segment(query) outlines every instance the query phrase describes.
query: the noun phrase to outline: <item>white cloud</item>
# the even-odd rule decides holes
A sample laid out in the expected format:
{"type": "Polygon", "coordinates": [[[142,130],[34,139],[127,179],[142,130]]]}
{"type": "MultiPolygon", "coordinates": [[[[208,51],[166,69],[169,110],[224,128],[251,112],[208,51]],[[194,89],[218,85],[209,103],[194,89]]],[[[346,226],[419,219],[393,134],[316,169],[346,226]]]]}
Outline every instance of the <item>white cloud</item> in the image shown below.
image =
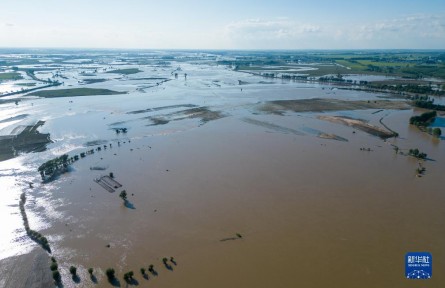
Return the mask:
{"type": "Polygon", "coordinates": [[[268,20],[260,19],[249,19],[228,24],[224,29],[224,38],[230,44],[231,48],[283,49],[303,49],[307,48],[334,49],[362,48],[366,49],[383,48],[437,48],[441,49],[445,48],[445,15],[425,15],[412,15],[399,18],[383,20],[376,22],[316,24],[312,23],[303,23],[286,18],[281,18],[268,20]]]}
{"type": "Polygon", "coordinates": [[[285,46],[289,46],[293,42],[297,40],[302,40],[310,36],[321,32],[321,28],[320,26],[308,23],[300,23],[284,18],[271,20],[251,19],[231,23],[224,28],[224,35],[226,40],[236,45],[245,46],[242,48],[271,48],[285,46]]]}
{"type": "Polygon", "coordinates": [[[300,23],[284,18],[272,20],[250,19],[231,23],[225,27],[225,35],[229,40],[236,41],[255,41],[253,42],[262,41],[287,41],[305,37],[309,34],[313,33],[317,33],[321,31],[320,26],[307,23],[300,23]]]}
{"type": "Polygon", "coordinates": [[[366,36],[363,34],[367,34],[367,38],[395,36],[400,37],[423,38],[430,38],[445,39],[445,15],[414,15],[401,18],[383,21],[369,24],[361,25],[359,31],[352,30],[352,33],[357,33],[357,36],[366,36]]]}

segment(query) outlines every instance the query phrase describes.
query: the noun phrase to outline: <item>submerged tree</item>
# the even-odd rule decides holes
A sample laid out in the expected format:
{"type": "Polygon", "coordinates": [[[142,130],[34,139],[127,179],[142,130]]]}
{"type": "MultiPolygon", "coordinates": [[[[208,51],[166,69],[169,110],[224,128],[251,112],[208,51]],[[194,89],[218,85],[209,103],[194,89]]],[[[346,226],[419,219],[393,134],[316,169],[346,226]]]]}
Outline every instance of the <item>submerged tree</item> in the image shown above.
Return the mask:
{"type": "Polygon", "coordinates": [[[52,271],[56,271],[58,268],[58,264],[56,262],[52,262],[50,266],[50,268],[52,271]]]}
{"type": "Polygon", "coordinates": [[[74,266],[70,266],[69,270],[73,277],[74,276],[75,276],[77,272],[77,268],[74,266]]]}
{"type": "Polygon", "coordinates": [[[119,195],[119,197],[123,199],[125,201],[127,201],[127,194],[126,190],[123,190],[119,195]]]}
{"type": "Polygon", "coordinates": [[[53,279],[57,282],[59,282],[61,280],[61,276],[59,271],[56,270],[52,272],[53,279]]]}
{"type": "Polygon", "coordinates": [[[109,281],[110,279],[110,281],[113,280],[115,277],[115,270],[112,268],[108,268],[106,271],[106,275],[109,281]]]}
{"type": "Polygon", "coordinates": [[[45,176],[51,176],[57,171],[62,168],[67,168],[68,166],[72,161],[70,161],[71,158],[66,154],[48,161],[42,164],[38,167],[38,171],[40,174],[43,180],[44,180],[45,176]]]}
{"type": "Polygon", "coordinates": [[[130,271],[126,273],[125,272],[123,279],[124,277],[124,279],[127,283],[131,281],[132,280],[133,280],[134,273],[132,272],[134,271],[130,271]]]}

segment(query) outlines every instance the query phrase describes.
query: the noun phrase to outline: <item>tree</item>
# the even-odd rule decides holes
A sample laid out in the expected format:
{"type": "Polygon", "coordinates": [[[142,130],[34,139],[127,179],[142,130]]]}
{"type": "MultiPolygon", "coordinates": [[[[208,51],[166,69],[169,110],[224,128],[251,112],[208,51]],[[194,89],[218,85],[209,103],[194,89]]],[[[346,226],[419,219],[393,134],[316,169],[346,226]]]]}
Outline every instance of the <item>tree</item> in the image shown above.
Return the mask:
{"type": "Polygon", "coordinates": [[[53,279],[57,282],[59,282],[61,278],[60,273],[60,272],[56,270],[57,271],[53,271],[52,273],[53,279]]]}
{"type": "Polygon", "coordinates": [[[124,190],[119,194],[119,198],[120,196],[125,202],[127,199],[127,194],[126,190],[124,190]]]}
{"type": "Polygon", "coordinates": [[[115,270],[112,268],[108,268],[106,271],[106,273],[108,280],[113,280],[115,277],[115,270]]]}
{"type": "Polygon", "coordinates": [[[426,159],[427,158],[427,154],[422,152],[418,154],[417,157],[417,158],[422,159],[426,159]]]}
{"type": "Polygon", "coordinates": [[[440,137],[442,132],[440,128],[435,128],[432,130],[432,134],[437,137],[440,137]]]}
{"type": "Polygon", "coordinates": [[[133,271],[130,271],[124,274],[124,277],[123,277],[126,282],[130,282],[130,280],[132,280],[134,275],[133,271]]]}
{"type": "Polygon", "coordinates": [[[88,268],[88,272],[90,275],[91,277],[93,274],[93,268],[88,268]]]}
{"type": "Polygon", "coordinates": [[[75,277],[77,270],[78,269],[74,266],[70,266],[69,270],[73,277],[74,275],[75,277]]]}
{"type": "Polygon", "coordinates": [[[140,271],[142,275],[145,275],[146,271],[146,269],[144,268],[140,268],[140,271]]]}
{"type": "Polygon", "coordinates": [[[58,268],[58,264],[56,262],[52,262],[50,266],[50,268],[52,271],[56,271],[58,268]]]}

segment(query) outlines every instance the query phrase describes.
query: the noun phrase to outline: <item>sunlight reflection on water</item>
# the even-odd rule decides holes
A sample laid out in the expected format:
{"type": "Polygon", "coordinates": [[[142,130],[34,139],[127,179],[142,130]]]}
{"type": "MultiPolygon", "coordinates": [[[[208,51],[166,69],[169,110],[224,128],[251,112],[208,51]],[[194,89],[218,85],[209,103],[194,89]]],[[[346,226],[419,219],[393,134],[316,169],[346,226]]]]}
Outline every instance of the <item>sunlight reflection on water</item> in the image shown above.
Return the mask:
{"type": "Polygon", "coordinates": [[[0,260],[14,255],[27,253],[33,244],[26,235],[22,222],[22,219],[19,208],[19,197],[25,187],[28,177],[25,169],[15,167],[23,167],[20,158],[17,158],[6,161],[0,162],[0,181],[2,189],[2,194],[0,198],[0,219],[2,219],[2,228],[0,231],[0,260]]]}

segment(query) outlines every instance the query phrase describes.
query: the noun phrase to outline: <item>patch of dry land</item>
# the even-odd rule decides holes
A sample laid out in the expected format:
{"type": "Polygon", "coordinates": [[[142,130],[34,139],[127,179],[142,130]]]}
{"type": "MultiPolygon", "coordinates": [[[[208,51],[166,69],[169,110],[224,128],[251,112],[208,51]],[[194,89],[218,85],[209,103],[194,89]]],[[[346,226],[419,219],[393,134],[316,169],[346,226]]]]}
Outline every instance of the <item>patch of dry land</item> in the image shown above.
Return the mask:
{"type": "Polygon", "coordinates": [[[370,134],[384,139],[396,136],[396,134],[392,132],[377,126],[372,125],[362,120],[339,116],[328,116],[322,115],[317,117],[319,119],[352,127],[370,134]]]}
{"type": "Polygon", "coordinates": [[[314,98],[312,99],[288,100],[282,100],[270,101],[260,105],[258,109],[264,112],[276,114],[281,114],[285,111],[302,112],[318,112],[329,111],[352,110],[379,109],[410,109],[410,106],[407,102],[403,101],[375,100],[371,101],[359,100],[351,101],[335,99],[324,99],[314,98]]]}
{"type": "Polygon", "coordinates": [[[0,135],[0,161],[6,160],[14,157],[23,152],[23,153],[36,152],[45,150],[46,145],[51,142],[49,134],[44,134],[40,133],[37,129],[45,123],[44,121],[39,121],[34,125],[20,125],[14,128],[14,130],[8,135],[0,135]]]}
{"type": "Polygon", "coordinates": [[[54,281],[52,277],[51,271],[49,268],[50,258],[44,250],[39,248],[34,248],[31,252],[20,256],[16,256],[0,260],[0,273],[1,277],[0,282],[0,287],[29,288],[35,288],[54,287],[54,281]]]}

